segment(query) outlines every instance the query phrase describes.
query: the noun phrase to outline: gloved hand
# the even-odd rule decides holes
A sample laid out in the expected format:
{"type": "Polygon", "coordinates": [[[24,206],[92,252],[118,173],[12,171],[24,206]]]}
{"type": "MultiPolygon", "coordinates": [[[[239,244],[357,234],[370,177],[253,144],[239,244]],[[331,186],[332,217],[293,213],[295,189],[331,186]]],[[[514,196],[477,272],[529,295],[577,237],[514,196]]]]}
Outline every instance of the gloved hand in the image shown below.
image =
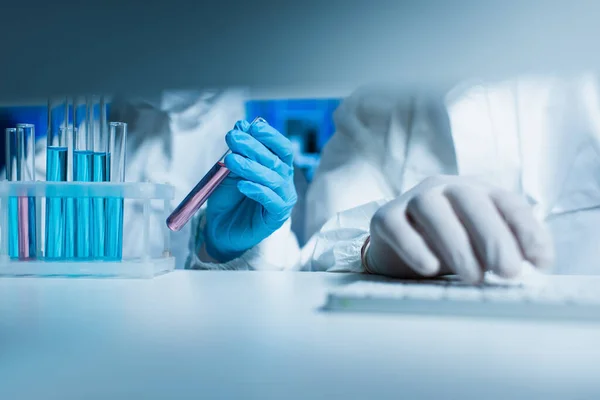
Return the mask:
{"type": "Polygon", "coordinates": [[[220,262],[226,262],[238,257],[246,251],[259,243],[281,227],[290,216],[297,199],[293,178],[293,155],[291,142],[274,128],[263,122],[257,122],[251,127],[247,121],[238,121],[233,129],[226,136],[226,141],[232,153],[225,157],[225,165],[231,171],[229,175],[212,194],[207,203],[205,235],[205,248],[208,255],[220,262]]]}
{"type": "Polygon", "coordinates": [[[554,253],[549,233],[543,225],[536,220],[529,204],[518,195],[459,177],[442,178],[430,178],[378,210],[371,221],[371,240],[366,256],[366,262],[369,272],[401,278],[426,277],[454,273],[468,283],[477,283],[483,279],[483,273],[489,270],[501,277],[512,278],[520,273],[524,259],[539,268],[549,266],[553,260],[554,253]]]}

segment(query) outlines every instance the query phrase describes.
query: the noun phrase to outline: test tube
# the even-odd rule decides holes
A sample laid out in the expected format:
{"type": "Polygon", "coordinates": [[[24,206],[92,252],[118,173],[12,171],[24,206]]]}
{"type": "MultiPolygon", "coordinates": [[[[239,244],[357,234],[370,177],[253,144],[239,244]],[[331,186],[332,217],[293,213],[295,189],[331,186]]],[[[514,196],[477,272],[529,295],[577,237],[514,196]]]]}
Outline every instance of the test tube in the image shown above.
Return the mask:
{"type": "MultiPolygon", "coordinates": [[[[62,182],[67,181],[68,175],[68,144],[67,137],[68,115],[68,102],[66,98],[48,100],[48,117],[46,175],[46,181],[53,182],[62,182]]],[[[65,242],[66,204],[64,199],[46,197],[45,257],[49,259],[60,259],[65,257],[65,242]]]]}
{"type": "MultiPolygon", "coordinates": [[[[75,257],[76,242],[75,237],[76,226],[75,225],[75,201],[71,196],[63,199],[65,207],[65,219],[64,242],[64,259],[71,259],[75,257]]],[[[75,135],[76,129],[70,126],[63,130],[63,134],[64,140],[66,141],[68,150],[67,155],[67,181],[73,181],[73,155],[75,135]]]]}
{"type": "MultiPolygon", "coordinates": [[[[77,97],[74,101],[74,123],[76,127],[73,131],[73,180],[79,182],[91,182],[93,177],[93,145],[91,133],[89,117],[90,113],[86,99],[77,97]]],[[[74,210],[75,246],[74,257],[85,259],[91,257],[91,202],[89,198],[78,198],[74,200],[74,210]]]]}
{"type": "MultiPolygon", "coordinates": [[[[8,200],[8,243],[9,247],[8,252],[10,258],[14,259],[18,259],[19,252],[18,247],[18,201],[17,197],[10,197],[8,200]]],[[[8,128],[5,130],[6,138],[6,165],[5,169],[7,181],[17,181],[17,128],[8,128]]]]}
{"type": "MultiPolygon", "coordinates": [[[[36,206],[35,197],[31,196],[18,196],[18,256],[20,260],[27,260],[35,258],[37,249],[36,242],[36,206]]],[[[17,181],[35,181],[35,129],[33,124],[17,124],[17,150],[16,171],[17,181]]]]}
{"type": "MultiPolygon", "coordinates": [[[[109,154],[107,133],[104,129],[106,116],[105,109],[104,97],[90,96],[87,102],[88,117],[93,147],[93,161],[92,182],[104,182],[108,181],[109,174],[108,155],[109,154]]],[[[92,198],[92,219],[91,256],[95,259],[101,259],[105,257],[106,225],[105,212],[106,198],[92,198]]]]}
{"type": "MultiPolygon", "coordinates": [[[[70,97],[68,100],[68,113],[67,120],[66,139],[68,147],[68,168],[67,181],[75,181],[75,143],[79,130],[86,131],[86,109],[85,98],[81,97],[70,97]]],[[[76,222],[76,200],[71,197],[65,199],[66,207],[65,216],[65,259],[71,259],[75,258],[77,245],[76,234],[77,229],[76,222]]]]}
{"type": "MultiPolygon", "coordinates": [[[[127,130],[127,124],[122,122],[110,122],[109,124],[107,164],[109,165],[107,173],[109,182],[121,183],[125,181],[126,154],[127,130]]],[[[106,218],[107,223],[106,238],[106,258],[112,260],[122,260],[123,236],[123,198],[111,197],[106,200],[106,207],[107,211],[106,218]]]]}
{"type": "MultiPolygon", "coordinates": [[[[225,167],[224,160],[227,155],[231,153],[229,149],[213,166],[169,216],[166,222],[168,227],[173,231],[179,231],[193,216],[202,206],[219,185],[228,175],[230,171],[225,167]]],[[[256,117],[250,124],[248,130],[257,122],[266,122],[262,117],[256,117]]]]}

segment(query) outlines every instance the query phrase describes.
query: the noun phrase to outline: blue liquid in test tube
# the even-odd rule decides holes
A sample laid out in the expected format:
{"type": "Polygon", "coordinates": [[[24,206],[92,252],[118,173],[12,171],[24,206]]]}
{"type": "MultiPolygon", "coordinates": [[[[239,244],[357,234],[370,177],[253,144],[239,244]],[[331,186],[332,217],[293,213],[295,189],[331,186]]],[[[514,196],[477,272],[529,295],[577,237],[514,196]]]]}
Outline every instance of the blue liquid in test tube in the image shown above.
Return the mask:
{"type": "MultiPolygon", "coordinates": [[[[82,97],[77,97],[73,99],[73,122],[74,126],[73,131],[73,181],[80,182],[92,182],[93,176],[93,156],[92,127],[90,119],[91,113],[89,99],[82,97]]],[[[78,197],[74,199],[67,199],[67,225],[72,225],[74,245],[73,258],[87,260],[92,256],[91,249],[92,249],[91,240],[92,236],[91,227],[91,198],[87,197],[78,197]]]]}
{"type": "MultiPolygon", "coordinates": [[[[18,258],[18,202],[17,197],[10,197],[8,201],[8,253],[9,257],[14,259],[18,258]]],[[[16,171],[17,157],[17,132],[16,128],[9,128],[5,130],[6,138],[6,167],[5,169],[7,181],[16,181],[17,179],[16,171]]]]}
{"type": "Polygon", "coordinates": [[[107,228],[106,259],[114,261],[119,261],[122,259],[123,237],[123,198],[118,198],[112,197],[107,199],[107,228]]]}
{"type": "MultiPolygon", "coordinates": [[[[95,259],[103,259],[105,255],[106,229],[106,222],[105,218],[106,214],[106,198],[92,198],[92,212],[93,216],[92,223],[92,257],[95,259]]],[[[107,153],[95,152],[93,154],[93,173],[92,180],[95,182],[107,182],[107,153]]]]}
{"type": "MultiPolygon", "coordinates": [[[[65,200],[61,198],[46,197],[46,241],[45,256],[49,259],[61,259],[65,257],[65,229],[66,207],[65,200]]],[[[67,180],[67,159],[68,151],[67,147],[51,146],[47,148],[47,158],[46,181],[63,182],[67,180]]]]}
{"type": "MultiPolygon", "coordinates": [[[[68,119],[68,102],[66,98],[48,100],[48,129],[46,137],[47,143],[46,153],[47,157],[46,164],[46,182],[64,182],[68,180],[68,139],[67,135],[68,119]]],[[[66,234],[66,200],[62,198],[46,197],[45,258],[53,260],[66,258],[66,248],[65,244],[66,234]]]]}
{"type": "MultiPolygon", "coordinates": [[[[74,200],[74,207],[75,245],[75,257],[86,259],[91,256],[91,198],[78,198],[74,200]]],[[[73,175],[74,181],[83,182],[91,182],[93,174],[93,152],[86,150],[77,150],[73,152],[73,165],[74,171],[73,175]]]]}
{"type": "MultiPolygon", "coordinates": [[[[108,145],[109,151],[107,155],[107,177],[110,182],[125,182],[125,176],[126,147],[127,131],[127,124],[120,122],[111,122],[109,126],[108,145]]],[[[106,240],[106,258],[110,260],[119,261],[122,259],[123,240],[123,216],[124,202],[122,197],[109,197],[106,202],[107,210],[106,219],[107,223],[106,240]]]]}
{"type": "Polygon", "coordinates": [[[17,197],[10,197],[8,202],[9,210],[8,226],[9,252],[9,257],[13,259],[18,259],[18,219],[18,202],[17,197]]]}
{"type": "Polygon", "coordinates": [[[66,259],[71,259],[75,257],[75,250],[76,246],[75,235],[75,200],[71,198],[64,199],[65,205],[65,250],[64,254],[66,259]]]}
{"type": "MultiPolygon", "coordinates": [[[[92,96],[88,98],[88,119],[92,137],[93,147],[93,174],[92,178],[93,182],[108,182],[110,175],[109,164],[107,164],[108,144],[108,135],[106,123],[106,105],[103,96],[92,96]]],[[[106,255],[106,232],[107,228],[106,215],[106,198],[91,198],[92,206],[92,244],[91,255],[93,259],[104,259],[106,255]]]]}

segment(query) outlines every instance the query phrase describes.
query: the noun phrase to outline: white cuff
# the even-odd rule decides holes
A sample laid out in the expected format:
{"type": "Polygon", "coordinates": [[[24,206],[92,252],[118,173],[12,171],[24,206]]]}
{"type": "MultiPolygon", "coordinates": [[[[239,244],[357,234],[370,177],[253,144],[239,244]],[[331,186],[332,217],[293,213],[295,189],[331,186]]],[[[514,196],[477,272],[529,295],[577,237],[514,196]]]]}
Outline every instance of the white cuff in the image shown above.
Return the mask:
{"type": "Polygon", "coordinates": [[[325,224],[318,233],[314,235],[303,250],[303,263],[306,269],[317,271],[342,272],[365,272],[361,259],[361,249],[369,235],[371,218],[380,207],[385,204],[388,200],[381,200],[368,203],[339,213],[325,224]]]}
{"type": "Polygon", "coordinates": [[[201,260],[198,255],[204,243],[204,237],[203,232],[206,222],[205,213],[205,209],[201,209],[193,218],[189,243],[189,253],[185,267],[187,269],[210,270],[251,270],[251,264],[247,261],[257,257],[258,250],[255,247],[247,251],[239,257],[224,263],[219,263],[205,262],[201,260]]]}
{"type": "Polygon", "coordinates": [[[205,262],[199,259],[198,255],[203,246],[204,238],[203,232],[206,222],[205,213],[205,209],[201,209],[198,213],[192,220],[191,234],[189,242],[189,254],[186,263],[185,269],[218,270],[273,270],[292,269],[297,266],[297,262],[299,253],[299,247],[295,236],[291,231],[291,220],[288,220],[282,227],[260,243],[247,251],[237,258],[225,263],[219,263],[205,262]]]}

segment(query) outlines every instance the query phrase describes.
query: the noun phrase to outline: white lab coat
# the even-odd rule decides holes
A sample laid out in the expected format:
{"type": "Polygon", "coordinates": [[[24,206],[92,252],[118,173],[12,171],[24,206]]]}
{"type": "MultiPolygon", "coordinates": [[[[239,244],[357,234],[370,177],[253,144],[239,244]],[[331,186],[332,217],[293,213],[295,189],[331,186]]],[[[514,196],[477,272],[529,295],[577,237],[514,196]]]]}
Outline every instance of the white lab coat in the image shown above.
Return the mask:
{"type": "Polygon", "coordinates": [[[499,82],[470,81],[442,95],[407,95],[393,88],[375,87],[362,88],[345,101],[335,113],[336,133],[324,149],[321,163],[307,197],[307,233],[317,232],[305,247],[302,260],[306,268],[317,270],[361,271],[360,248],[368,234],[371,217],[382,204],[410,189],[427,176],[442,174],[476,176],[488,182],[526,196],[549,226],[556,246],[557,257],[555,273],[599,273],[600,248],[600,108],[598,83],[593,75],[561,79],[553,76],[525,77],[499,82]]]}
{"type": "MultiPolygon", "coordinates": [[[[181,201],[227,149],[225,136],[238,120],[245,118],[245,91],[232,89],[222,92],[171,91],[154,98],[132,99],[115,98],[111,105],[109,120],[128,123],[126,182],[142,182],[167,183],[175,187],[174,207],[181,201]]],[[[235,269],[254,269],[282,267],[296,262],[299,251],[298,243],[289,222],[278,231],[239,259],[232,262],[235,269]]],[[[143,247],[141,217],[143,210],[140,204],[126,202],[124,213],[124,256],[133,256],[141,254],[143,247]]],[[[171,234],[171,252],[175,256],[177,269],[184,267],[194,245],[195,236],[192,232],[192,223],[188,223],[182,230],[171,234]]],[[[165,216],[159,203],[152,211],[150,234],[152,256],[160,256],[163,251],[163,230],[165,226],[165,216]]],[[[38,176],[45,176],[45,153],[39,160],[38,176]]],[[[203,268],[219,269],[231,267],[223,264],[202,264],[203,268]]],[[[205,207],[198,212],[196,220],[201,220],[204,214],[205,207]]],[[[201,263],[196,263],[193,267],[199,267],[201,263]]]]}
{"type": "MultiPolygon", "coordinates": [[[[232,89],[222,92],[198,92],[188,91],[163,93],[159,101],[155,101],[150,110],[143,106],[134,106],[134,110],[141,111],[138,115],[140,128],[154,122],[161,126],[162,115],[166,115],[168,130],[157,134],[146,128],[142,129],[138,134],[145,135],[141,146],[129,160],[128,180],[160,182],[167,182],[175,187],[174,205],[178,204],[214,164],[227,149],[225,134],[232,129],[236,121],[245,118],[245,103],[246,95],[245,91],[232,89]]],[[[291,230],[290,220],[276,232],[239,258],[223,264],[202,262],[196,257],[201,237],[196,228],[204,222],[205,206],[197,214],[195,218],[180,231],[172,234],[172,251],[177,260],[177,266],[208,269],[277,269],[295,266],[298,257],[299,247],[295,236],[291,230]]],[[[156,235],[166,222],[161,214],[156,214],[156,235]]],[[[132,236],[139,235],[139,228],[132,219],[130,226],[132,236]]],[[[118,109],[112,108],[111,115],[119,115],[118,109]]],[[[136,135],[136,130],[133,126],[130,136],[136,135]]],[[[157,240],[157,246],[160,242],[160,236],[154,236],[157,240]]]]}

